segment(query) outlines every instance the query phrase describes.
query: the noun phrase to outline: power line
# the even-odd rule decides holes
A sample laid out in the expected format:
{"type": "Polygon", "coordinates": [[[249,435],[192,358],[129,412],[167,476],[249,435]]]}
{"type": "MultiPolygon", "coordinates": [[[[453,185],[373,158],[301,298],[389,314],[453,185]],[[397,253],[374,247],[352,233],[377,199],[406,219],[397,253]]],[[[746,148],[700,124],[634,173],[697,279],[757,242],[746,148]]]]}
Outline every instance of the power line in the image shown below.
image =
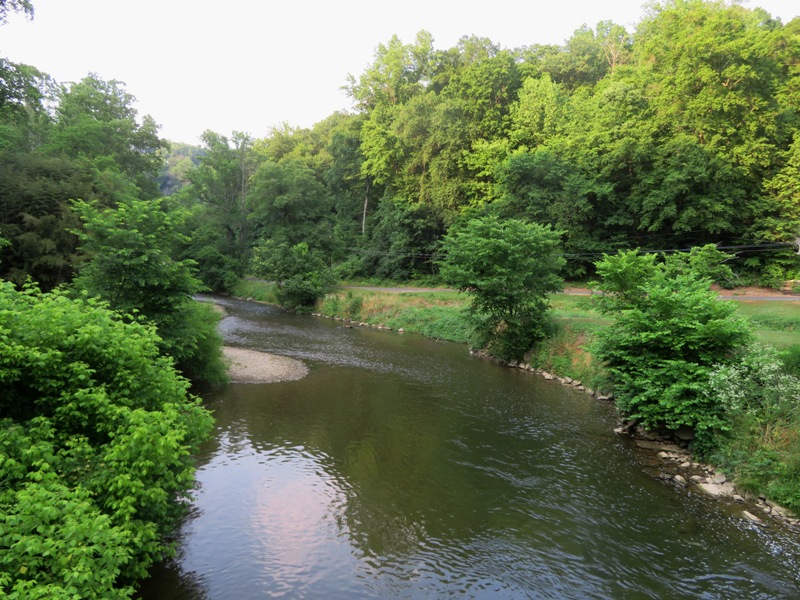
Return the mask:
{"type": "MultiPolygon", "coordinates": [[[[723,251],[734,250],[743,253],[752,253],[771,252],[783,248],[798,248],[798,243],[780,242],[771,242],[773,243],[729,245],[715,245],[716,249],[723,251]]],[[[434,259],[443,258],[447,255],[443,252],[429,253],[410,253],[383,251],[364,248],[354,248],[353,251],[360,254],[381,257],[413,258],[434,259]]],[[[596,252],[560,253],[556,255],[566,258],[579,259],[601,258],[609,252],[598,251],[596,252]]],[[[693,246],[695,247],[652,249],[639,249],[641,253],[646,254],[651,253],[662,254],[691,252],[693,248],[697,248],[702,246],[693,246]]]]}

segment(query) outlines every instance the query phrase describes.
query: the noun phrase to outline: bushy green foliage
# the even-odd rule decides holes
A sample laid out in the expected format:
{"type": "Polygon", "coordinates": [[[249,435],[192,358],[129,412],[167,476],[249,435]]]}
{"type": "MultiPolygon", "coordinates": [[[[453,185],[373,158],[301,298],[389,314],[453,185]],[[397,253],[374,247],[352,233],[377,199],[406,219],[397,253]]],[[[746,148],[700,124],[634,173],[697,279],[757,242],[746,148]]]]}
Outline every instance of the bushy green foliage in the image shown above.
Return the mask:
{"type": "Polygon", "coordinates": [[[348,291],[347,296],[347,304],[345,310],[348,319],[353,320],[359,319],[363,306],[363,297],[353,295],[352,291],[348,291]]]}
{"type": "Polygon", "coordinates": [[[775,348],[758,344],[746,349],[735,363],[717,366],[710,378],[710,388],[708,393],[721,403],[728,415],[734,417],[749,415],[764,424],[774,424],[783,419],[794,416],[800,418],[800,403],[800,379],[788,373],[775,348]]]}
{"type": "Polygon", "coordinates": [[[188,392],[189,382],[176,374],[170,359],[160,355],[154,329],[135,323],[127,323],[97,300],[71,299],[60,293],[44,294],[32,288],[18,293],[10,283],[0,282],[0,461],[0,573],[0,596],[26,598],[128,598],[131,594],[130,582],[145,575],[149,566],[171,553],[168,535],[194,482],[191,455],[211,430],[211,416],[188,392]]]}
{"type": "Polygon", "coordinates": [[[77,238],[70,231],[79,225],[78,217],[71,211],[68,203],[70,198],[80,197],[91,193],[91,178],[76,161],[61,157],[53,158],[32,152],[23,154],[0,154],[0,226],[11,245],[0,253],[0,275],[20,285],[30,276],[46,290],[69,281],[75,269],[77,238]]]}
{"type": "Polygon", "coordinates": [[[297,160],[287,159],[279,163],[268,161],[262,163],[252,176],[252,190],[248,198],[248,206],[251,210],[248,219],[254,230],[256,238],[270,239],[293,246],[304,242],[310,249],[330,251],[332,242],[331,237],[330,219],[332,204],[329,192],[315,176],[314,171],[297,160]]]}
{"type": "Polygon", "coordinates": [[[83,230],[79,232],[83,250],[89,258],[74,283],[76,287],[107,300],[114,309],[126,314],[140,314],[157,323],[183,306],[188,298],[203,288],[194,276],[191,262],[175,260],[171,257],[173,245],[177,240],[177,227],[186,215],[178,210],[168,210],[164,200],[148,201],[129,199],[114,208],[103,208],[94,203],[75,201],[74,206],[83,223],[83,230]]]}
{"type": "Polygon", "coordinates": [[[207,289],[214,292],[230,292],[240,280],[242,273],[240,261],[233,258],[223,253],[216,247],[212,245],[197,247],[197,251],[188,253],[197,265],[198,276],[207,289]]]}
{"type": "Polygon", "coordinates": [[[707,394],[723,406],[729,426],[727,431],[719,432],[715,441],[717,447],[711,459],[735,476],[738,485],[755,493],[764,493],[774,500],[795,510],[800,510],[800,378],[788,372],[775,349],[767,346],[755,345],[748,349],[737,363],[719,366],[711,373],[707,394]]]}
{"type": "Polygon", "coordinates": [[[736,286],[736,277],[728,263],[733,260],[733,256],[717,249],[714,244],[707,244],[703,246],[695,246],[688,252],[679,252],[670,256],[665,265],[667,272],[678,272],[692,271],[728,290],[736,286]]]}
{"type": "Polygon", "coordinates": [[[650,428],[665,426],[673,430],[683,425],[696,428],[701,437],[708,432],[727,427],[723,406],[707,393],[709,377],[715,365],[729,363],[752,338],[749,323],[734,314],[736,309],[733,303],[720,301],[710,287],[710,281],[694,270],[682,258],[673,258],[658,264],[654,257],[631,251],[607,257],[597,263],[597,270],[602,279],[599,288],[606,295],[599,299],[600,309],[616,317],[612,326],[597,332],[596,354],[604,363],[614,385],[619,408],[624,414],[650,428]]]}
{"type": "Polygon", "coordinates": [[[73,157],[81,161],[84,169],[93,174],[98,188],[105,188],[113,200],[133,191],[136,196],[153,197],[158,194],[157,179],[163,160],[160,150],[167,147],[167,143],[158,137],[158,125],[150,115],[139,116],[135,107],[135,97],[126,90],[124,83],[115,80],[105,81],[92,73],[78,82],[69,83],[60,89],[55,122],[46,147],[53,154],[73,157]]]}
{"type": "Polygon", "coordinates": [[[223,226],[216,221],[209,207],[195,206],[190,212],[186,220],[179,228],[180,235],[177,241],[181,242],[180,254],[175,257],[182,259],[189,259],[195,264],[196,274],[206,289],[213,292],[226,293],[231,292],[243,275],[247,259],[236,251],[223,226]]]}
{"type": "Polygon", "coordinates": [[[486,350],[501,360],[518,360],[550,331],[547,294],[561,289],[562,281],[558,274],[565,261],[557,252],[559,247],[558,233],[547,227],[515,220],[502,221],[493,216],[470,220],[462,227],[457,227],[445,237],[442,247],[445,257],[441,264],[441,274],[443,281],[472,296],[469,312],[473,324],[475,346],[486,350]]]}
{"type": "Polygon", "coordinates": [[[360,275],[371,275],[379,279],[410,280],[433,274],[433,261],[439,238],[446,228],[436,210],[427,204],[408,202],[401,198],[382,198],[370,222],[370,237],[366,246],[360,250],[361,264],[360,275]]]}
{"type": "Polygon", "coordinates": [[[220,315],[211,304],[192,300],[185,303],[178,312],[162,320],[158,328],[158,333],[162,341],[162,348],[168,342],[167,351],[175,360],[176,366],[181,373],[192,381],[213,385],[228,383],[227,366],[222,352],[223,340],[218,328],[220,315]]]}
{"type": "Polygon", "coordinates": [[[254,249],[251,270],[254,275],[275,281],[278,287],[277,297],[280,304],[288,309],[304,312],[310,311],[316,301],[325,295],[334,283],[332,270],[324,262],[319,254],[310,250],[307,244],[302,243],[291,246],[287,243],[268,240],[263,242],[254,249]]]}
{"type": "Polygon", "coordinates": [[[221,351],[221,339],[216,331],[217,319],[206,308],[194,306],[192,296],[203,288],[194,274],[193,261],[175,260],[173,256],[178,227],[185,215],[184,211],[167,209],[165,200],[142,201],[131,199],[112,209],[101,209],[97,205],[79,201],[74,206],[85,226],[79,234],[83,243],[82,248],[90,257],[72,284],[76,289],[106,300],[112,308],[141,321],[154,324],[161,339],[160,344],[163,351],[174,358],[179,368],[199,379],[214,383],[225,380],[221,351]]]}

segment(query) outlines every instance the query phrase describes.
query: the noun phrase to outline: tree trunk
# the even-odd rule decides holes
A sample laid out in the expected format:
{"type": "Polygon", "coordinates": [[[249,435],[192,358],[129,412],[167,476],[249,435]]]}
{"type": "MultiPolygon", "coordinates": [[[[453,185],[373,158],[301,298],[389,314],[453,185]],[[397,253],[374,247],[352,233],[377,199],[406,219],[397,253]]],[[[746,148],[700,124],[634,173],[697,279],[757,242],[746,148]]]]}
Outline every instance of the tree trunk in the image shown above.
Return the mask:
{"type": "Polygon", "coordinates": [[[368,178],[366,181],[366,187],[364,201],[362,217],[362,236],[366,235],[365,234],[366,228],[366,221],[368,209],[370,182],[368,178]]]}

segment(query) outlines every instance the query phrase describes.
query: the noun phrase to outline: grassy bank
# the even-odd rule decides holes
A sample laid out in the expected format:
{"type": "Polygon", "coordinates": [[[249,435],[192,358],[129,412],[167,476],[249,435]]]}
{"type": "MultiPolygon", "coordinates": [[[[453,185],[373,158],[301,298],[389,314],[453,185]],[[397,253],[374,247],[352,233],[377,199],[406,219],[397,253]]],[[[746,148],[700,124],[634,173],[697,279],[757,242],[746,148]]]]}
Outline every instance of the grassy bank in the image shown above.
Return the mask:
{"type": "Polygon", "coordinates": [[[274,304],[278,303],[276,292],[276,285],[259,280],[241,279],[231,291],[234,296],[239,298],[248,299],[274,304]]]}
{"type": "MultiPolygon", "coordinates": [[[[358,322],[404,330],[433,338],[469,344],[470,332],[464,313],[469,299],[465,294],[447,290],[390,292],[360,287],[341,287],[329,294],[316,305],[315,312],[331,318],[336,317],[358,322]]],[[[602,387],[603,373],[588,351],[595,330],[609,325],[612,319],[596,311],[592,298],[587,295],[557,294],[550,297],[557,328],[554,336],[529,357],[529,362],[534,366],[558,375],[582,380],[592,387],[602,387]]],[[[800,301],[772,301],[740,299],[736,301],[739,312],[753,321],[759,341],[780,349],[800,345],[800,301]]],[[[271,303],[277,303],[274,285],[257,280],[242,280],[233,292],[236,296],[271,303]]]]}
{"type": "Polygon", "coordinates": [[[354,289],[336,290],[318,303],[317,312],[327,317],[341,317],[352,321],[385,326],[394,329],[404,328],[405,331],[416,333],[429,337],[461,343],[469,343],[469,329],[463,315],[466,302],[463,295],[448,291],[394,292],[354,289]]]}
{"type": "MultiPolygon", "coordinates": [[[[330,318],[340,318],[354,322],[400,329],[432,338],[468,344],[471,336],[470,328],[464,313],[469,300],[465,294],[447,290],[390,292],[356,287],[337,289],[318,302],[314,312],[330,318]]],[[[555,335],[527,358],[532,366],[563,376],[581,380],[591,387],[601,387],[602,373],[588,351],[594,329],[609,324],[609,319],[595,312],[590,297],[561,294],[552,297],[556,328],[555,335]]],[[[274,285],[260,281],[244,280],[232,291],[236,296],[276,304],[274,285]]]]}

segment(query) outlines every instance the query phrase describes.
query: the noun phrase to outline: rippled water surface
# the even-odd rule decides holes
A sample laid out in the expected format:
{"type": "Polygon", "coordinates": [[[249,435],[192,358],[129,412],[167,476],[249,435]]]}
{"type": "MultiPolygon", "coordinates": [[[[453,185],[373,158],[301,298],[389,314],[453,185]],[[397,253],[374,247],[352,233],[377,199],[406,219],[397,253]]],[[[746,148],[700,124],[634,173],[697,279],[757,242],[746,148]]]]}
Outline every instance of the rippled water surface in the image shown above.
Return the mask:
{"type": "Polygon", "coordinates": [[[557,384],[470,357],[465,348],[412,336],[365,329],[344,329],[328,321],[289,315],[261,305],[224,300],[228,315],[221,324],[229,344],[300,358],[311,368],[302,381],[261,385],[232,385],[208,398],[218,420],[214,439],[204,446],[199,463],[197,500],[181,529],[179,557],[155,571],[142,590],[142,599],[375,598],[800,598],[800,548],[797,535],[775,526],[763,529],[744,521],[740,508],[669,486],[643,468],[643,457],[614,435],[612,408],[557,384]]]}

